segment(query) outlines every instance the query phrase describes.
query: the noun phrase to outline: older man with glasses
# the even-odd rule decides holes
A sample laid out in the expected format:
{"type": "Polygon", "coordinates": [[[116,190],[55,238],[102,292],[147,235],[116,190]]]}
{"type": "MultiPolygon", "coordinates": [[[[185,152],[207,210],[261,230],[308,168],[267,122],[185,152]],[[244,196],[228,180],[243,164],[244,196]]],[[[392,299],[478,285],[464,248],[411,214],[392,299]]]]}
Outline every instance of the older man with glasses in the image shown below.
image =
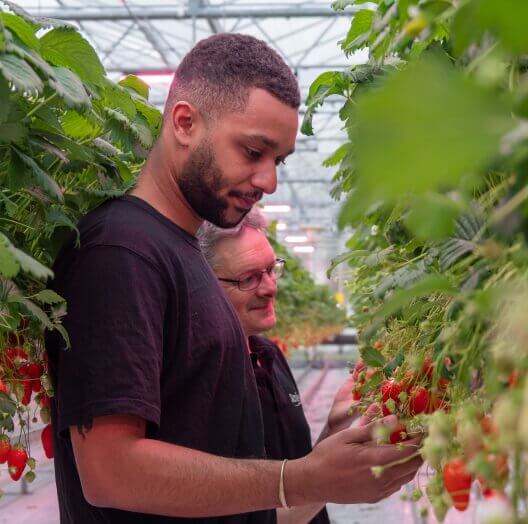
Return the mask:
{"type": "MultiPolygon", "coordinates": [[[[309,427],[303,411],[297,386],[286,360],[277,346],[261,335],[275,326],[276,320],[274,304],[277,292],[277,282],[284,273],[285,261],[277,257],[265,234],[266,220],[258,208],[253,208],[236,228],[223,229],[206,222],[198,233],[202,252],[214,271],[237,313],[246,336],[258,387],[264,424],[266,452],[269,458],[279,460],[299,458],[308,454],[312,449],[309,427]]],[[[348,380],[337,394],[323,436],[328,436],[350,425],[354,419],[348,414],[352,405],[351,384],[348,380]]],[[[319,504],[278,510],[278,519],[281,524],[309,522],[319,524],[328,524],[329,520],[325,506],[319,504]]]]}

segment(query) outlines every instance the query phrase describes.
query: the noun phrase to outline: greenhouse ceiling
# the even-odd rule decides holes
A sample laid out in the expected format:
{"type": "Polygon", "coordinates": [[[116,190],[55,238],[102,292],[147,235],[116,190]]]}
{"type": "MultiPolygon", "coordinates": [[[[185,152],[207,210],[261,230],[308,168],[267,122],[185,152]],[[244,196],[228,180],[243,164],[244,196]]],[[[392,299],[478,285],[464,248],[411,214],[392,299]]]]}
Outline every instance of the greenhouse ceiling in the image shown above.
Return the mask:
{"type": "MultiPolygon", "coordinates": [[[[305,2],[297,1],[282,2],[193,0],[89,0],[17,0],[18,4],[34,15],[63,19],[78,25],[97,50],[108,72],[116,78],[125,73],[141,74],[151,86],[151,101],[162,108],[172,71],[196,41],[218,32],[239,32],[249,34],[266,41],[282,55],[297,75],[305,98],[311,83],[320,73],[329,69],[340,70],[367,59],[365,55],[345,57],[338,44],[348,31],[354,9],[349,7],[345,12],[337,13],[330,8],[330,0],[305,2]]],[[[329,196],[333,171],[321,166],[322,161],[343,141],[343,133],[337,113],[340,105],[338,100],[327,103],[314,118],[315,137],[298,136],[297,152],[279,169],[279,190],[273,195],[265,197],[263,204],[278,204],[290,206],[290,212],[270,215],[288,225],[281,237],[308,232],[309,240],[314,240],[321,256],[310,255],[315,273],[319,273],[325,268],[329,258],[341,250],[343,242],[335,227],[340,205],[329,196]]]]}

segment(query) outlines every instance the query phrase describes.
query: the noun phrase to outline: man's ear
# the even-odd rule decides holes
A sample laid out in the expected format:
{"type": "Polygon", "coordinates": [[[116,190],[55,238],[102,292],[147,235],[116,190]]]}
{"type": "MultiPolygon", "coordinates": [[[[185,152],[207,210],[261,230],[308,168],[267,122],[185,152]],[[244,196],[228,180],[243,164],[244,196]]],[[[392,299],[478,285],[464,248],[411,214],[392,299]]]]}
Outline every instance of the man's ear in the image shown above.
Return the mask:
{"type": "Polygon", "coordinates": [[[174,136],[181,146],[188,147],[195,139],[202,121],[201,116],[195,106],[185,101],[179,101],[174,104],[171,113],[171,119],[174,136]]]}

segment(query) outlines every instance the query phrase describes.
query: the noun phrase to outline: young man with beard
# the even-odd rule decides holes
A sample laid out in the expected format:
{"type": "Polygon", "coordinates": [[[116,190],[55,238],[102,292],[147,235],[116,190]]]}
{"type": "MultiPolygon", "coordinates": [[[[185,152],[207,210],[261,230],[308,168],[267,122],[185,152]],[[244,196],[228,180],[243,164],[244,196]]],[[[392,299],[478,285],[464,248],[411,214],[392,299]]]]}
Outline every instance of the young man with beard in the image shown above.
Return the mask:
{"type": "Polygon", "coordinates": [[[266,460],[259,400],[250,359],[236,314],[202,255],[195,234],[204,218],[221,227],[235,226],[264,194],[276,189],[276,165],[293,151],[298,122],[299,92],[294,76],[278,55],[263,43],[248,36],[220,33],[197,44],[183,59],[175,74],[166,107],[163,128],[131,194],[98,207],[80,222],[80,248],[75,248],[75,238],[64,247],[55,264],[54,289],[68,301],[68,313],[63,324],[69,333],[72,347],[68,352],[53,332],[46,341],[55,396],[52,401],[57,489],[62,523],[156,523],[160,522],[259,523],[275,522],[275,507],[327,501],[346,502],[382,499],[415,475],[416,459],[378,479],[364,480],[371,465],[403,457],[393,446],[372,446],[370,428],[350,429],[328,438],[307,457],[290,462],[286,471],[280,461],[266,460]],[[356,478],[360,470],[366,471],[360,483],[356,478]]]}

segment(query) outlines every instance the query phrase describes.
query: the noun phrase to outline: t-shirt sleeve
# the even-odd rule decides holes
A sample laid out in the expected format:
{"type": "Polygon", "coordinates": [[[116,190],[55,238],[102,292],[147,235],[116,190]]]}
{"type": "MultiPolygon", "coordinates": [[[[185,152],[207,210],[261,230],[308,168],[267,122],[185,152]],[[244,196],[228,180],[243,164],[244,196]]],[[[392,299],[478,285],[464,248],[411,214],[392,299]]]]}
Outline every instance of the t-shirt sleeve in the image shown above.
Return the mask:
{"type": "Polygon", "coordinates": [[[157,426],[160,420],[160,379],[163,350],[163,327],[167,296],[167,289],[160,272],[153,263],[124,247],[99,246],[86,249],[77,254],[76,261],[65,278],[63,293],[67,301],[68,312],[63,322],[71,340],[71,350],[59,350],[55,393],[56,399],[58,428],[61,433],[72,426],[90,426],[95,417],[119,414],[135,415],[157,426]]]}

